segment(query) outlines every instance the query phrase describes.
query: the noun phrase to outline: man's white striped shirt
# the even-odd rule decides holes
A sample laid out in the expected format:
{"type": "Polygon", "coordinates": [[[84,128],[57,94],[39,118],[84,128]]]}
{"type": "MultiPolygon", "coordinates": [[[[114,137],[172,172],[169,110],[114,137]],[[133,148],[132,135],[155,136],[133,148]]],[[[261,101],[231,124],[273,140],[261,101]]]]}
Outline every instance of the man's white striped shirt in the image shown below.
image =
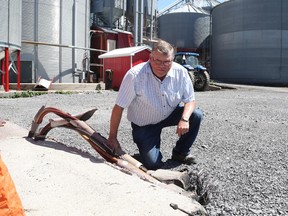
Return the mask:
{"type": "Polygon", "coordinates": [[[177,63],[173,62],[170,70],[163,81],[159,80],[153,73],[149,61],[147,62],[138,64],[127,72],[121,84],[116,101],[117,105],[123,108],[128,108],[127,115],[128,120],[139,126],[142,126],[150,124],[155,124],[163,120],[168,117],[179,104],[181,102],[186,103],[195,100],[195,97],[192,83],[185,68],[177,63]]]}

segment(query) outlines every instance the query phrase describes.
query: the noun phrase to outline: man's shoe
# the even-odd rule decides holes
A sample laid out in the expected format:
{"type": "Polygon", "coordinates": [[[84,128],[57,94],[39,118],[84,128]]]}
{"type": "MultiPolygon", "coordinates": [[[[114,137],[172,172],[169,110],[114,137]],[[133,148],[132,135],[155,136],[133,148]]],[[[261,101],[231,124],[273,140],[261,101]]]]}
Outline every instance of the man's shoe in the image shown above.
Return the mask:
{"type": "Polygon", "coordinates": [[[172,158],[172,160],[180,162],[184,164],[191,165],[191,164],[195,164],[197,163],[195,158],[191,155],[190,154],[188,155],[183,155],[175,153],[173,153],[172,158]]]}

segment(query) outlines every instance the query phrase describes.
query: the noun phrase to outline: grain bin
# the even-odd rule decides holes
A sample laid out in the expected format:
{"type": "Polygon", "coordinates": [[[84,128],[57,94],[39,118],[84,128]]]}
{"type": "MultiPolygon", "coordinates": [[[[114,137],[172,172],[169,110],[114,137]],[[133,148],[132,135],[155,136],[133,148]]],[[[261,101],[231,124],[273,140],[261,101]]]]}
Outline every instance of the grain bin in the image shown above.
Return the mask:
{"type": "MultiPolygon", "coordinates": [[[[156,11],[156,1],[154,0],[143,0],[143,5],[144,9],[143,14],[145,18],[144,22],[151,21],[150,19],[155,15],[156,11]]],[[[127,16],[130,22],[132,23],[134,22],[135,8],[135,0],[127,0],[127,16]]],[[[140,12],[141,7],[141,3],[139,0],[138,5],[138,9],[140,12]]]]}
{"type": "Polygon", "coordinates": [[[16,72],[17,74],[18,85],[20,82],[20,74],[18,70],[20,63],[19,59],[20,55],[21,45],[21,0],[13,0],[15,1],[9,0],[10,1],[4,0],[0,0],[1,27],[0,28],[0,54],[1,70],[2,78],[0,83],[4,85],[4,89],[9,92],[9,84],[12,75],[16,78],[16,72]],[[17,64],[11,64],[10,62],[16,63],[17,60],[17,64]],[[9,69],[14,72],[9,73],[9,69]]]}
{"type": "Polygon", "coordinates": [[[235,0],[226,2],[215,7],[212,11],[212,65],[211,78],[219,81],[249,84],[258,84],[277,85],[288,84],[288,1],[282,0],[235,0]]]}
{"type": "Polygon", "coordinates": [[[156,1],[154,0],[145,0],[139,1],[131,0],[127,0],[127,12],[126,16],[128,20],[126,28],[126,30],[133,32],[134,36],[134,41],[136,45],[142,45],[144,44],[143,40],[146,40],[146,43],[151,45],[151,43],[148,38],[149,37],[151,41],[153,37],[156,36],[156,27],[155,22],[156,16],[155,18],[156,12],[156,1]]]}
{"type": "Polygon", "coordinates": [[[193,7],[189,4],[185,4],[184,6],[173,11],[169,13],[163,15],[158,18],[158,37],[167,41],[171,43],[179,49],[181,50],[185,49],[189,49],[194,51],[201,47],[207,48],[209,45],[207,39],[210,33],[210,16],[205,12],[195,7],[193,7]]]}
{"type": "Polygon", "coordinates": [[[89,46],[89,29],[90,1],[88,0],[22,0],[22,28],[23,26],[22,37],[23,42],[22,49],[21,60],[31,64],[31,70],[23,71],[28,77],[30,76],[31,82],[35,82],[40,77],[50,80],[53,79],[54,82],[65,82],[70,83],[75,81],[74,72],[77,68],[82,69],[82,61],[85,56],[85,50],[79,48],[84,48],[89,46]]]}
{"type": "Polygon", "coordinates": [[[116,22],[120,19],[120,17],[125,15],[126,7],[126,0],[91,0],[91,12],[93,15],[93,20],[92,25],[95,26],[110,27],[111,29],[115,27],[116,22]]]}
{"type": "Polygon", "coordinates": [[[0,0],[0,6],[1,4],[0,10],[1,18],[0,39],[0,44],[1,60],[4,56],[3,55],[3,51],[7,46],[11,51],[16,50],[21,50],[21,0],[8,1],[6,0],[0,0]]]}

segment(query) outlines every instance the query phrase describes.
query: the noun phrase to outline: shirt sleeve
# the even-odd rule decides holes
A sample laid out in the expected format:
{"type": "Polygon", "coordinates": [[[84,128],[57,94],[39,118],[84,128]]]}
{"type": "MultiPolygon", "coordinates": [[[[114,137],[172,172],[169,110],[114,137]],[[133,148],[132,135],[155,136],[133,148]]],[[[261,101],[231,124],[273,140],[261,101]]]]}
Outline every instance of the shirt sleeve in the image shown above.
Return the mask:
{"type": "Polygon", "coordinates": [[[195,100],[195,97],[193,85],[191,80],[189,76],[187,71],[184,71],[184,80],[183,78],[184,84],[184,89],[182,101],[185,103],[191,102],[195,100]]]}
{"type": "Polygon", "coordinates": [[[135,84],[134,86],[135,80],[135,74],[133,74],[131,70],[127,72],[123,79],[116,99],[116,104],[121,107],[123,108],[127,108],[131,103],[134,99],[136,95],[135,90],[135,84]]]}

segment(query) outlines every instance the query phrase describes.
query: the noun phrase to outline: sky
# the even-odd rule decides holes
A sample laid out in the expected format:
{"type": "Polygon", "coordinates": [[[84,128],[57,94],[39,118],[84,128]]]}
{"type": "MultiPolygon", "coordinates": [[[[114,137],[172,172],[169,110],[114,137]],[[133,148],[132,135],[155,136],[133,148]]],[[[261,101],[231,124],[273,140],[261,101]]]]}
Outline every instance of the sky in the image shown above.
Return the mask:
{"type": "MultiPolygon", "coordinates": [[[[158,11],[159,11],[164,8],[168,6],[177,0],[157,0],[157,7],[158,11]]],[[[218,1],[222,2],[225,0],[220,0],[218,1]]]]}

